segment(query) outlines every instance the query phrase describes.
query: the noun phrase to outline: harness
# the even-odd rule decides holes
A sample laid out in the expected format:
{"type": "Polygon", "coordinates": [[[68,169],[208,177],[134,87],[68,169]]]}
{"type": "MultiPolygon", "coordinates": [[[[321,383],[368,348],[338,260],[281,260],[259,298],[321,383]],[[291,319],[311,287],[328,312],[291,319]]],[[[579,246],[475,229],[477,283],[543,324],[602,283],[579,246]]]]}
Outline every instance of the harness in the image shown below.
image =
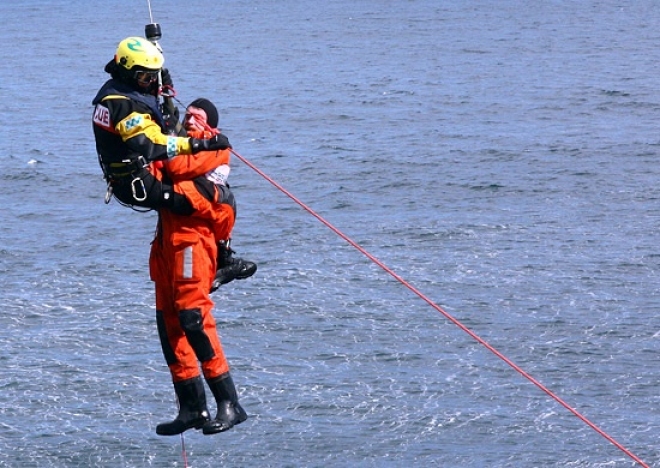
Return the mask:
{"type": "Polygon", "coordinates": [[[148,164],[145,158],[140,155],[134,159],[126,159],[119,162],[115,162],[107,164],[103,162],[99,154],[99,163],[102,169],[107,185],[107,189],[105,197],[105,204],[109,203],[113,194],[113,186],[118,185],[130,184],[133,199],[138,202],[144,202],[147,198],[148,194],[143,180],[145,171],[148,164]]]}
{"type": "MultiPolygon", "coordinates": [[[[153,177],[146,168],[148,163],[145,157],[139,154],[129,155],[118,162],[105,162],[103,157],[99,152],[98,157],[99,163],[107,183],[107,188],[104,200],[107,205],[114,196],[123,205],[136,209],[135,205],[139,206],[149,198],[149,190],[145,184],[144,177],[153,177]],[[130,185],[131,201],[120,199],[115,192],[115,187],[122,187],[130,185]]],[[[109,99],[128,99],[145,105],[161,128],[165,129],[165,121],[157,100],[154,96],[141,94],[123,83],[113,79],[106,82],[93,100],[94,105],[109,99]]],[[[106,129],[111,133],[117,133],[112,129],[106,129]]],[[[147,206],[142,205],[142,208],[152,209],[147,206]]]]}

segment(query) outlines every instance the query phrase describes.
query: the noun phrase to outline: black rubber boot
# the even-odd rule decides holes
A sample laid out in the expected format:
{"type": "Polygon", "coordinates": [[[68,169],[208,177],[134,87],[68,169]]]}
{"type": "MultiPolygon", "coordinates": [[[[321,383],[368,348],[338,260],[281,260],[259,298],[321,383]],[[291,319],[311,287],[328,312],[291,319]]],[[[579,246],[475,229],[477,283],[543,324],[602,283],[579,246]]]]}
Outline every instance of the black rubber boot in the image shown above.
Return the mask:
{"type": "Polygon", "coordinates": [[[216,400],[217,406],[217,413],[216,418],[205,423],[202,429],[205,435],[216,434],[230,429],[235,425],[239,424],[248,418],[247,414],[238,401],[238,397],[234,383],[229,373],[225,373],[217,378],[206,380],[216,400]]]}
{"type": "Polygon", "coordinates": [[[216,291],[221,285],[226,284],[236,279],[245,279],[251,277],[257,270],[257,264],[240,258],[233,257],[234,252],[229,246],[229,242],[220,242],[218,245],[217,271],[210,292],[216,291]]]}
{"type": "Polygon", "coordinates": [[[156,433],[159,435],[175,435],[180,434],[191,428],[199,429],[203,427],[210,419],[205,396],[203,381],[201,377],[197,377],[184,381],[174,383],[174,388],[178,399],[179,407],[179,413],[173,421],[156,425],[156,433]]]}

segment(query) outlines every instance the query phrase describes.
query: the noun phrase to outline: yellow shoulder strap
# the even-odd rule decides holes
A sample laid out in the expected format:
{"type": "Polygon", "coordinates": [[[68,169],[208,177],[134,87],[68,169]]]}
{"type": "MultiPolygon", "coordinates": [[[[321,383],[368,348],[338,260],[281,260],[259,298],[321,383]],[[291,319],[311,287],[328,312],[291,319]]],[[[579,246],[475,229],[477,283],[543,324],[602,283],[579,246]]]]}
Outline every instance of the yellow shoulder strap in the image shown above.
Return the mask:
{"type": "Polygon", "coordinates": [[[120,95],[108,95],[101,99],[101,102],[112,99],[129,99],[128,97],[120,95]]]}

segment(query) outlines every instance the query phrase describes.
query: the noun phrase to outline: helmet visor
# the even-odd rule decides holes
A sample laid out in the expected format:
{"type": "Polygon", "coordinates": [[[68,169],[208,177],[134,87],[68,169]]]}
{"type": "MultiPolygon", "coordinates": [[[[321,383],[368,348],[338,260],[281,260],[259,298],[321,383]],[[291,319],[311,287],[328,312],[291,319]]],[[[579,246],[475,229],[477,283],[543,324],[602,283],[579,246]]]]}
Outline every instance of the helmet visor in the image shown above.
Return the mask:
{"type": "Polygon", "coordinates": [[[156,81],[157,81],[158,77],[159,71],[143,70],[138,70],[134,72],[134,78],[139,85],[145,87],[156,81]]]}

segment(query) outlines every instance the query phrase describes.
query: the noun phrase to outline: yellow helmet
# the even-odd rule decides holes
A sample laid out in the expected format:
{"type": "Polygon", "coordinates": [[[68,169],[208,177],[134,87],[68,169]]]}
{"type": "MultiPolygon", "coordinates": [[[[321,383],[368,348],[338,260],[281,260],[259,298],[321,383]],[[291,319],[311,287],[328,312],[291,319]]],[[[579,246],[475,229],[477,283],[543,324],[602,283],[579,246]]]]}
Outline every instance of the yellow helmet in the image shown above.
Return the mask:
{"type": "Polygon", "coordinates": [[[155,45],[146,39],[141,37],[128,37],[119,43],[115,56],[115,63],[127,70],[132,70],[134,66],[144,70],[152,70],[156,71],[161,69],[164,63],[164,59],[163,55],[155,45]]]}

